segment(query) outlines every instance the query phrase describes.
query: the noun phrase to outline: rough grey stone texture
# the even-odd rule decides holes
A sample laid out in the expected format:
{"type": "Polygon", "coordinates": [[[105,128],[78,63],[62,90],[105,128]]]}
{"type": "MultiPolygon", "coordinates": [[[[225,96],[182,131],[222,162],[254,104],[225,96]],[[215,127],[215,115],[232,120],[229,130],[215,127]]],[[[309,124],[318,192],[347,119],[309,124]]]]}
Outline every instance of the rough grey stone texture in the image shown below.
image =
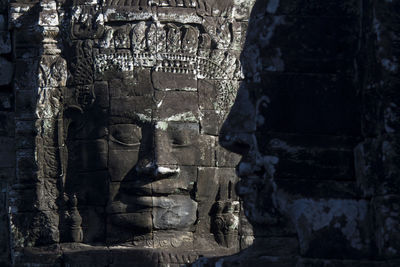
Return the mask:
{"type": "Polygon", "coordinates": [[[399,209],[398,70],[399,1],[357,0],[335,1],[270,0],[260,1],[227,0],[76,1],[0,1],[0,206],[0,265],[35,266],[178,266],[192,264],[196,266],[398,266],[400,255],[399,209]]]}

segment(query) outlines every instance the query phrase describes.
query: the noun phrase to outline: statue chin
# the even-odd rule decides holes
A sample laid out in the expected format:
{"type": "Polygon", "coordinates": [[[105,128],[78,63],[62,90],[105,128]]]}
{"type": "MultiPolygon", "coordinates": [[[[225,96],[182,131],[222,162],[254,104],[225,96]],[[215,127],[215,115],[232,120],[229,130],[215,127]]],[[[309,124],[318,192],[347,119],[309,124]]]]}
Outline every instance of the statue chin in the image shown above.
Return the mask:
{"type": "Polygon", "coordinates": [[[114,226],[125,229],[127,233],[138,234],[142,234],[149,233],[153,230],[159,230],[163,231],[167,230],[182,231],[188,230],[197,220],[197,210],[198,204],[188,196],[184,195],[171,195],[163,197],[138,196],[136,197],[130,196],[131,202],[129,204],[119,201],[114,201],[108,206],[108,210],[111,223],[114,226]]]}

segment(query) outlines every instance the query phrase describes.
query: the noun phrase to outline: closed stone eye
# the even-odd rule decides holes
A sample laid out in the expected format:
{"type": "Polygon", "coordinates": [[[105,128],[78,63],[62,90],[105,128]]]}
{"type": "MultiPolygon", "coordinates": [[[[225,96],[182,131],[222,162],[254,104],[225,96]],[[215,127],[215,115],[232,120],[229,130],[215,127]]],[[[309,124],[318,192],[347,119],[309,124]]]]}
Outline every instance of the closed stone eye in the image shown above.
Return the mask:
{"type": "Polygon", "coordinates": [[[114,127],[115,128],[111,130],[110,139],[110,140],[121,145],[126,146],[139,146],[141,142],[141,130],[138,126],[134,125],[132,125],[126,124],[128,125],[118,125],[114,127]]]}
{"type": "Polygon", "coordinates": [[[116,138],[112,135],[110,135],[110,140],[114,142],[124,146],[133,147],[140,146],[140,140],[120,140],[116,138]]]}

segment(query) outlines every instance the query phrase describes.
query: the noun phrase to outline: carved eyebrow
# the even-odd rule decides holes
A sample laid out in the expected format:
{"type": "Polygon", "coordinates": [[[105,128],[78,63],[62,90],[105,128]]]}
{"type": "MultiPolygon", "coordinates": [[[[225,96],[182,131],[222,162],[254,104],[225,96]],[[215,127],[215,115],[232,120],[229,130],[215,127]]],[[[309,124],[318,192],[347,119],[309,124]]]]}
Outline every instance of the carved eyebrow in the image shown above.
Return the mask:
{"type": "Polygon", "coordinates": [[[130,147],[139,146],[141,143],[140,142],[134,143],[131,144],[120,141],[114,138],[112,134],[109,135],[109,140],[110,140],[121,145],[130,147]]]}

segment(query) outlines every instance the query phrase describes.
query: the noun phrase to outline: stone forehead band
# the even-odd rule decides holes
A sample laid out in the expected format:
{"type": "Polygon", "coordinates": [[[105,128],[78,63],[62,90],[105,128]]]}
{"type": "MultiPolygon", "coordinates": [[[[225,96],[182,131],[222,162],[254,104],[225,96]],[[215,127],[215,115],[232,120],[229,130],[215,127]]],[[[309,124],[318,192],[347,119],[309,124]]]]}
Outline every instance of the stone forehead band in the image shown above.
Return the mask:
{"type": "Polygon", "coordinates": [[[210,44],[203,40],[208,37],[199,34],[199,30],[192,26],[185,26],[179,27],[170,23],[163,28],[157,27],[154,22],[150,26],[141,21],[128,33],[120,33],[121,29],[115,29],[109,28],[106,32],[105,37],[101,43],[106,49],[113,45],[111,39],[119,38],[118,33],[130,45],[114,44],[118,48],[123,48],[123,51],[101,53],[95,56],[94,64],[96,75],[100,75],[105,72],[110,70],[115,71],[132,71],[136,68],[146,67],[153,68],[154,71],[195,75],[200,79],[222,79],[227,80],[234,79],[234,72],[223,68],[223,66],[232,66],[238,64],[237,57],[229,53],[227,49],[217,51],[222,52],[223,63],[215,60],[221,60],[220,55],[214,60],[208,53],[215,51],[209,48],[210,44]],[[204,53],[197,55],[199,48],[204,53]],[[155,44],[155,49],[149,46],[155,44]]]}

